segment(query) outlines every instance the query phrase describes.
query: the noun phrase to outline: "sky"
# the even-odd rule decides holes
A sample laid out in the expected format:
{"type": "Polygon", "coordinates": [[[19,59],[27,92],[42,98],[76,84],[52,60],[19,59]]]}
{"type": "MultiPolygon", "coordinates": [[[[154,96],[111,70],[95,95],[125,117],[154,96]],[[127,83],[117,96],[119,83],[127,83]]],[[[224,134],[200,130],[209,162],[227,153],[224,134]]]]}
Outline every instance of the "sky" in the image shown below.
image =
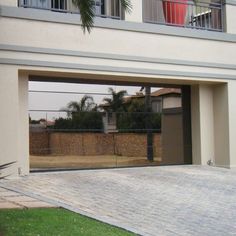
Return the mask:
{"type": "MultiPolygon", "coordinates": [[[[39,111],[33,111],[35,112],[30,111],[30,115],[31,119],[37,119],[44,118],[48,120],[53,120],[59,117],[65,117],[65,113],[61,112],[49,112],[49,110],[58,111],[63,108],[71,101],[79,101],[87,93],[102,93],[108,95],[91,95],[94,99],[95,103],[100,104],[103,102],[103,97],[109,97],[108,92],[108,88],[111,87],[116,90],[114,91],[126,90],[129,95],[133,95],[140,90],[140,86],[117,86],[105,85],[83,84],[60,83],[40,82],[29,82],[29,110],[48,110],[48,112],[44,111],[43,112],[39,111]],[[64,94],[42,93],[36,93],[30,91],[56,91],[71,92],[84,93],[82,94],[64,94]]],[[[159,88],[152,88],[153,92],[159,88]]]]}

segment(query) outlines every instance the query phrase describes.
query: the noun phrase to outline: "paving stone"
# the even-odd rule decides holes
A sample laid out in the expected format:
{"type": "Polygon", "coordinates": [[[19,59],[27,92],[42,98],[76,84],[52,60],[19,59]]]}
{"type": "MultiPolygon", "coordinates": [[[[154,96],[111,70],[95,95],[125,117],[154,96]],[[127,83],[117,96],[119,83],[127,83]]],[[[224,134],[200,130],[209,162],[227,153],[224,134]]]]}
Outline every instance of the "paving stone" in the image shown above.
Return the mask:
{"type": "Polygon", "coordinates": [[[7,201],[3,202],[0,202],[0,212],[2,208],[3,209],[10,209],[19,208],[23,208],[23,207],[13,203],[9,202],[5,202],[7,201]]]}
{"type": "Polygon", "coordinates": [[[0,202],[5,202],[7,200],[4,198],[0,197],[0,202]]]}
{"type": "Polygon", "coordinates": [[[4,188],[1,188],[0,186],[0,192],[3,192],[8,191],[4,188]]]}
{"type": "Polygon", "coordinates": [[[21,195],[17,196],[9,196],[6,198],[8,201],[20,203],[21,202],[27,202],[38,201],[34,198],[32,198],[27,196],[21,195]]]}
{"type": "Polygon", "coordinates": [[[0,192],[0,197],[11,197],[20,196],[22,195],[18,193],[13,191],[5,190],[7,191],[4,191],[0,192]]]}
{"type": "Polygon", "coordinates": [[[0,194],[0,209],[23,208],[39,208],[54,207],[54,205],[46,203],[47,202],[40,201],[35,198],[32,198],[22,194],[2,188],[5,191],[1,191],[0,194]]]}
{"type": "Polygon", "coordinates": [[[21,205],[28,208],[52,208],[56,206],[49,204],[45,202],[39,201],[28,201],[24,202],[20,202],[21,205]]]}
{"type": "Polygon", "coordinates": [[[0,184],[9,188],[15,189],[32,197],[36,196],[45,201],[52,202],[73,211],[83,213],[87,215],[147,236],[170,236],[174,235],[189,236],[213,236],[234,235],[236,231],[236,171],[220,168],[193,166],[167,166],[165,167],[153,167],[121,169],[61,172],[32,174],[28,177],[24,177],[18,180],[10,180],[0,184]]]}

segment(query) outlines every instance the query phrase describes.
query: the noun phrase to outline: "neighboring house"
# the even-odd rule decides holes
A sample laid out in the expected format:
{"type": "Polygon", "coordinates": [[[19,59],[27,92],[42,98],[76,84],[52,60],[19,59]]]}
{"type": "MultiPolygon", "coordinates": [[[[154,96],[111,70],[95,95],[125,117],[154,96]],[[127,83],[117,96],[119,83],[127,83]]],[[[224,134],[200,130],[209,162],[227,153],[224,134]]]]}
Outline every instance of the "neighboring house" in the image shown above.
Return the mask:
{"type": "Polygon", "coordinates": [[[43,0],[0,0],[0,53],[0,104],[1,108],[0,125],[0,164],[8,162],[15,162],[8,173],[14,177],[29,174],[29,141],[28,108],[28,81],[41,81],[101,84],[133,85],[138,86],[164,87],[179,86],[182,90],[182,103],[184,130],[183,155],[191,158],[193,164],[206,165],[210,159],[216,166],[229,167],[236,167],[236,52],[236,0],[217,1],[189,1],[180,3],[173,0],[132,0],[132,13],[126,13],[121,9],[119,0],[95,1],[95,10],[97,15],[94,27],[90,34],[85,33],[81,29],[80,16],[70,0],[43,0]]]}
{"type": "Polygon", "coordinates": [[[181,89],[165,88],[164,88],[151,93],[151,98],[152,98],[151,102],[152,106],[152,111],[162,113],[163,108],[173,108],[180,107],[182,106],[181,101],[181,89]]]}
{"type": "Polygon", "coordinates": [[[43,119],[42,119],[38,122],[40,123],[31,123],[29,124],[30,132],[41,132],[46,130],[44,129],[51,128],[54,126],[55,122],[56,121],[50,121],[43,119]]]}
{"type": "MultiPolygon", "coordinates": [[[[152,111],[155,112],[161,113],[162,111],[163,107],[168,108],[181,107],[181,89],[175,88],[162,88],[151,93],[151,101],[152,111]]],[[[143,94],[137,94],[137,95],[129,97],[127,100],[132,99],[145,99],[145,95],[143,94]]]]}
{"type": "Polygon", "coordinates": [[[118,132],[116,122],[116,113],[104,112],[103,115],[103,123],[104,133],[114,133],[118,132]]]}
{"type": "Polygon", "coordinates": [[[162,112],[163,108],[167,109],[170,108],[177,108],[182,107],[181,89],[175,88],[166,88],[155,91],[151,94],[152,98],[152,107],[153,111],[158,112],[162,112]],[[160,101],[162,102],[158,102],[158,99],[162,100],[160,101]]]}
{"type": "MultiPolygon", "coordinates": [[[[157,113],[162,113],[163,106],[165,109],[172,108],[178,108],[182,106],[181,95],[181,89],[175,88],[162,88],[151,93],[151,100],[152,112],[157,113]]],[[[110,133],[117,132],[116,123],[116,114],[114,113],[108,112],[104,112],[103,118],[104,132],[106,133],[110,133]]],[[[125,104],[129,104],[132,100],[139,99],[144,101],[145,99],[145,95],[141,92],[137,92],[136,95],[130,96],[124,98],[124,107],[126,105],[125,104]]],[[[107,110],[109,110],[109,104],[104,103],[106,104],[100,104],[99,107],[106,111],[107,110]]]]}
{"type": "Polygon", "coordinates": [[[45,131],[46,128],[45,125],[41,124],[29,124],[29,128],[30,132],[40,132],[45,131]]]}

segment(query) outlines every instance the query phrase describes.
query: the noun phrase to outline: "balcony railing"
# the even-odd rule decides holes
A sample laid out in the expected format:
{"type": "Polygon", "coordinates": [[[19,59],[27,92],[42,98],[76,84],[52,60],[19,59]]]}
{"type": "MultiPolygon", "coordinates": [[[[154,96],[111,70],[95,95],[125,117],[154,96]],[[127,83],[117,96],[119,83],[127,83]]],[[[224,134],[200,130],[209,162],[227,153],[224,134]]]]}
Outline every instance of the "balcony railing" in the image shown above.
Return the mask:
{"type": "MultiPolygon", "coordinates": [[[[19,0],[18,3],[19,7],[30,8],[40,9],[45,10],[49,10],[58,12],[71,13],[79,14],[79,9],[73,4],[72,0],[19,0]]],[[[121,7],[120,0],[94,0],[94,11],[96,16],[115,19],[119,19],[119,21],[122,17],[122,11],[121,7]]]]}
{"type": "Polygon", "coordinates": [[[182,0],[143,0],[143,21],[147,23],[152,23],[169,25],[183,27],[216,31],[223,31],[223,21],[222,23],[223,15],[222,17],[223,12],[221,3],[215,3],[212,1],[205,2],[182,0]]]}
{"type": "MultiPolygon", "coordinates": [[[[215,31],[223,31],[223,16],[222,3],[212,1],[221,1],[219,0],[202,0],[203,2],[199,2],[199,0],[143,0],[143,21],[147,23],[163,24],[167,25],[191,28],[208,30],[215,31]]],[[[79,14],[79,9],[74,5],[72,0],[19,0],[19,6],[26,8],[32,8],[55,11],[58,12],[75,13],[79,14]]],[[[122,11],[120,0],[94,0],[94,10],[96,16],[110,18],[119,20],[124,18],[123,9],[122,11]]]]}

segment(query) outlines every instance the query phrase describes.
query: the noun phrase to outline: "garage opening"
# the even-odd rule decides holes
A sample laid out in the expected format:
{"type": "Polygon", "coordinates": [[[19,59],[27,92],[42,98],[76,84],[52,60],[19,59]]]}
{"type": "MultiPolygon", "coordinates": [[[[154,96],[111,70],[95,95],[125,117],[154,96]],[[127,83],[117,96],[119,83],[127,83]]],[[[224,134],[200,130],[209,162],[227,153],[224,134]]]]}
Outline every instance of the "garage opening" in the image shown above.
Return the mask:
{"type": "Polygon", "coordinates": [[[151,166],[170,164],[191,164],[192,160],[191,154],[190,91],[187,86],[163,87],[159,86],[111,84],[59,83],[31,81],[29,87],[29,107],[30,143],[30,167],[31,171],[105,168],[126,167],[151,166]]]}

